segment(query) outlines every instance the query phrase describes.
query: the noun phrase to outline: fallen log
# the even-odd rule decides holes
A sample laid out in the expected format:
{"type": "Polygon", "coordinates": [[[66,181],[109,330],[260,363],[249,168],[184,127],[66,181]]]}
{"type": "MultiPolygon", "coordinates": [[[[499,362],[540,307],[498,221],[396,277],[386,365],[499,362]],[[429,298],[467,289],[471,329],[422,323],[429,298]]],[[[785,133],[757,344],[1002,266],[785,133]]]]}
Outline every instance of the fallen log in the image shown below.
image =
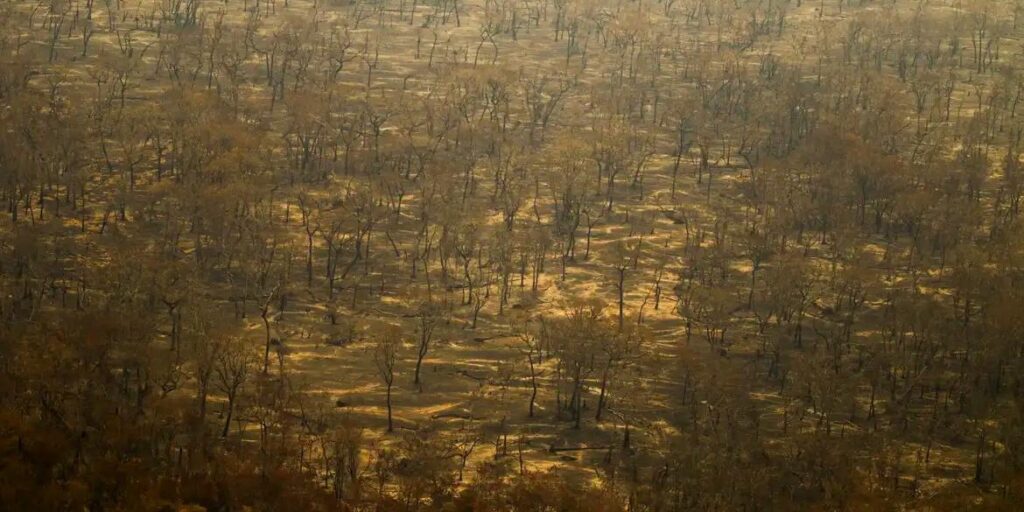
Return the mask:
{"type": "Polygon", "coordinates": [[[487,377],[479,377],[471,374],[466,370],[458,369],[460,370],[456,370],[456,373],[477,381],[482,382],[487,380],[487,377]]]}
{"type": "Polygon", "coordinates": [[[575,451],[598,450],[607,450],[612,448],[612,445],[598,446],[586,446],[564,447],[557,447],[551,444],[547,450],[551,453],[555,453],[575,451]]]}
{"type": "Polygon", "coordinates": [[[431,419],[445,419],[452,418],[474,421],[478,418],[474,418],[471,414],[466,413],[450,412],[443,412],[431,416],[431,419]]]}

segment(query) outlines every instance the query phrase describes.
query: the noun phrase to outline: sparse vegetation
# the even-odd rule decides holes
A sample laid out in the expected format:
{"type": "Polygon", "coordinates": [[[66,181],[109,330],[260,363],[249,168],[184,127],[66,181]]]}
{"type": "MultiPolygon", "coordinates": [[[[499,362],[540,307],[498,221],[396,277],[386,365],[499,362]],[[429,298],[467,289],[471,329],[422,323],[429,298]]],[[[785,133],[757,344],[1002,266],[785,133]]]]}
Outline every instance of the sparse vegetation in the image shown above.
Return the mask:
{"type": "Polygon", "coordinates": [[[10,0],[0,4],[0,492],[2,510],[466,510],[494,511],[873,510],[1015,510],[1024,495],[1024,163],[1022,159],[1024,3],[1017,0],[653,0],[251,0],[213,3],[197,0],[10,0]]]}

